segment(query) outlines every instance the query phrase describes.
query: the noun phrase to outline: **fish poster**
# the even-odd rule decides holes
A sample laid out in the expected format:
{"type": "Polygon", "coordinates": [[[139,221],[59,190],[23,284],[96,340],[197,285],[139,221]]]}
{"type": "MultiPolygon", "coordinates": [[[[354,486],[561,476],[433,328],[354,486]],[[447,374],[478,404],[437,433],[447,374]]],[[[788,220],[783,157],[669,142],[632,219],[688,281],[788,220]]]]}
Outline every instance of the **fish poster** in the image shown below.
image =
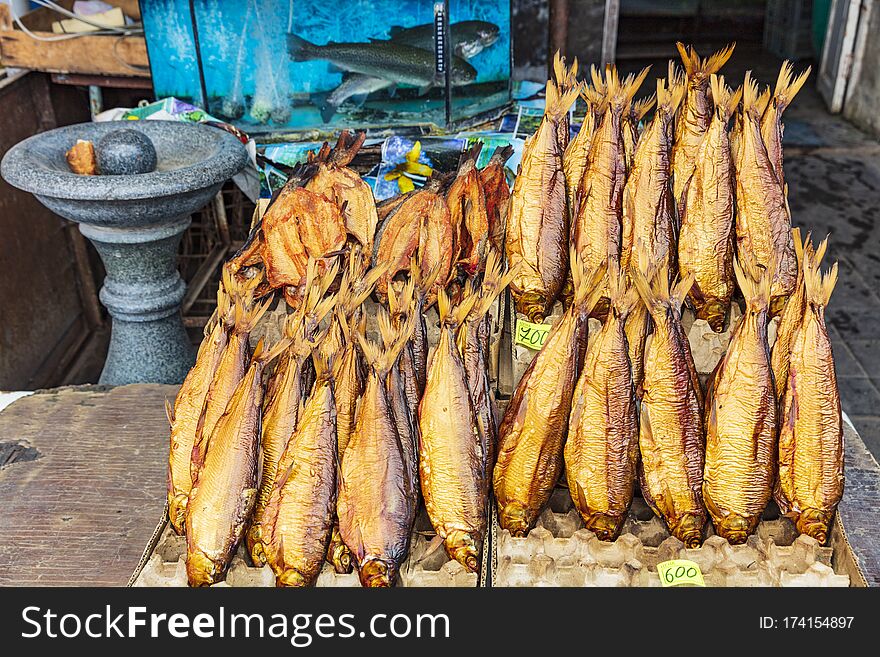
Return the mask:
{"type": "MultiPolygon", "coordinates": [[[[434,0],[346,0],[343,4],[314,0],[142,0],[141,5],[156,97],[174,96],[204,107],[208,112],[251,133],[430,124],[445,126],[445,78],[436,71],[434,49],[434,0]]],[[[496,110],[510,100],[510,0],[449,0],[451,58],[449,62],[453,122],[496,110]]]]}

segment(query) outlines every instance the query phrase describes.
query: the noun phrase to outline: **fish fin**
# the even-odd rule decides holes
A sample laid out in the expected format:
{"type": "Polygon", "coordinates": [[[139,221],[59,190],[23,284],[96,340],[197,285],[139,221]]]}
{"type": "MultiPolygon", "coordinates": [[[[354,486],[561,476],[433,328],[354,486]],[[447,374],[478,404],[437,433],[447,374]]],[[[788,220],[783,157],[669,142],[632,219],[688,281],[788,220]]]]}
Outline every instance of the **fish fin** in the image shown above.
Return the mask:
{"type": "Polygon", "coordinates": [[[593,308],[600,298],[604,290],[602,282],[606,275],[608,266],[607,262],[601,264],[594,271],[590,272],[585,269],[585,264],[573,246],[570,250],[570,260],[574,291],[574,300],[572,305],[582,309],[587,312],[591,312],[593,308]]]}
{"type": "MultiPolygon", "coordinates": [[[[690,272],[687,276],[679,279],[670,293],[670,297],[677,305],[680,308],[691,289],[693,288],[695,280],[695,274],[690,272]]],[[[662,277],[668,281],[668,273],[665,268],[662,268],[662,277]]],[[[658,270],[658,277],[661,273],[658,270]]]]}
{"type": "Polygon", "coordinates": [[[710,80],[711,95],[716,111],[724,122],[728,121],[739,102],[742,91],[741,87],[735,92],[725,85],[725,80],[723,76],[712,74],[710,80]]]}
{"type": "Polygon", "coordinates": [[[699,74],[707,77],[713,73],[717,73],[728,60],[733,53],[736,44],[732,43],[721,50],[702,60],[693,47],[686,47],[681,42],[677,42],[676,46],[681,56],[685,69],[688,78],[692,78],[699,74]]]}
{"type": "Polygon", "coordinates": [[[609,95],[613,104],[624,105],[630,104],[649,73],[651,67],[647,66],[640,71],[638,75],[630,74],[622,81],[620,81],[616,69],[612,67],[612,83],[609,87],[609,95]]]}
{"type": "Polygon", "coordinates": [[[388,292],[389,310],[393,316],[404,316],[408,314],[413,305],[413,301],[415,296],[415,281],[411,276],[398,292],[393,285],[389,285],[388,292]]]}
{"type": "MultiPolygon", "coordinates": [[[[812,306],[827,306],[838,278],[838,263],[834,263],[828,272],[823,275],[819,262],[815,257],[808,254],[805,258],[804,278],[807,300],[812,306]]],[[[821,244],[816,253],[820,250],[825,251],[821,244]]]]}
{"type": "Polygon", "coordinates": [[[324,123],[329,123],[338,110],[338,105],[334,104],[329,101],[329,94],[323,94],[315,98],[318,100],[317,105],[321,118],[324,123]]]}
{"type": "Polygon", "coordinates": [[[484,145],[482,141],[478,140],[470,147],[461,153],[458,165],[459,169],[468,161],[472,161],[476,163],[484,145]]]}
{"type": "Polygon", "coordinates": [[[775,264],[771,263],[764,271],[753,265],[750,258],[746,257],[740,263],[740,258],[734,258],[733,266],[736,280],[749,308],[756,310],[762,310],[767,308],[770,300],[770,288],[775,270],[775,264]]]}
{"type": "Polygon", "coordinates": [[[800,75],[794,78],[792,63],[788,61],[783,62],[778,76],[773,96],[776,103],[778,113],[781,115],[797,94],[806,81],[811,71],[811,67],[807,67],[800,75]]]}
{"type": "Polygon", "coordinates": [[[473,317],[481,317],[486,315],[497,298],[510,284],[525,262],[519,261],[504,273],[500,255],[494,250],[490,250],[487,259],[486,266],[481,286],[479,300],[472,311],[473,317]]]}
{"type": "Polygon", "coordinates": [[[434,85],[432,82],[428,84],[419,86],[417,93],[418,96],[423,96],[427,94],[434,85]]]}
{"type": "MultiPolygon", "coordinates": [[[[759,94],[757,81],[752,76],[752,71],[747,71],[744,79],[742,95],[742,110],[744,114],[748,113],[757,118],[761,116],[766,106],[764,96],[759,94]]],[[[769,93],[765,98],[769,101],[769,93]]]]}
{"type": "Polygon", "coordinates": [[[438,534],[430,541],[429,541],[421,558],[423,560],[439,550],[444,544],[444,538],[438,534]]]}
{"type": "Polygon", "coordinates": [[[490,159],[490,162],[496,162],[501,165],[507,162],[514,153],[514,148],[510,145],[505,146],[500,146],[496,147],[490,159]]]}
{"type": "Polygon", "coordinates": [[[362,146],[366,138],[366,132],[362,130],[352,133],[347,130],[343,130],[340,134],[337,143],[330,153],[328,159],[335,165],[340,167],[347,166],[354,158],[362,146]]]}
{"type": "Polygon", "coordinates": [[[557,121],[567,114],[576,100],[580,92],[580,85],[563,93],[553,80],[548,80],[546,85],[545,116],[552,120],[557,121]]]}
{"type": "Polygon", "coordinates": [[[820,264],[826,252],[828,244],[829,238],[827,235],[826,238],[822,240],[817,248],[813,252],[812,259],[815,264],[820,264]]]}
{"type": "Polygon", "coordinates": [[[652,94],[651,96],[639,100],[633,103],[631,112],[633,120],[636,124],[641,121],[644,117],[658,101],[658,96],[652,94]]]}
{"type": "Polygon", "coordinates": [[[169,401],[167,397],[164,400],[164,405],[166,416],[168,420],[170,428],[174,423],[174,411],[172,405],[169,401]]]}
{"type": "Polygon", "coordinates": [[[632,284],[630,275],[621,269],[618,263],[612,261],[608,270],[610,299],[611,305],[617,315],[621,320],[625,320],[640,301],[638,292],[632,284]]]}
{"type": "Polygon", "coordinates": [[[408,28],[397,25],[392,25],[389,29],[389,38],[393,39],[398,36],[408,28]]]}
{"type": "MultiPolygon", "coordinates": [[[[321,340],[317,348],[312,352],[312,359],[315,370],[315,385],[321,382],[332,378],[333,368],[336,354],[331,349],[330,341],[326,339],[321,340]]],[[[325,335],[329,336],[329,332],[325,335]]]]}
{"type": "Polygon", "coordinates": [[[318,47],[314,44],[290,32],[287,36],[287,47],[290,58],[293,62],[309,61],[315,58],[314,50],[318,47]]]}

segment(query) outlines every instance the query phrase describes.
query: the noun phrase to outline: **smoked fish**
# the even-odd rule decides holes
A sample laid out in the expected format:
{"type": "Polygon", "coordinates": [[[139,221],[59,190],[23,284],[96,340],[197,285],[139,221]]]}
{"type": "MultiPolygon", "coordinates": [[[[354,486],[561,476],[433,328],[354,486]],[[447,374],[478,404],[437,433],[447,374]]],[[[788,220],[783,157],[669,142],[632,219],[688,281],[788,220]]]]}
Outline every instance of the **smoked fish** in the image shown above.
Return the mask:
{"type": "Polygon", "coordinates": [[[258,456],[263,388],[261,378],[266,364],[289,346],[285,339],[270,350],[264,350],[262,342],[258,343],[245,374],[236,387],[225,411],[211,432],[210,444],[203,467],[194,483],[186,513],[186,535],[187,545],[186,568],[189,586],[209,586],[222,580],[243,535],[256,498],[258,480],[258,456]]]}
{"type": "Polygon", "coordinates": [[[805,252],[804,277],[806,300],[803,319],[791,343],[791,360],[785,392],[781,404],[779,443],[779,475],[773,495],[783,514],[793,520],[798,531],[814,538],[824,546],[828,541],[829,527],[844,490],[844,462],[841,406],[832,350],[825,323],[825,309],[837,280],[837,263],[826,275],[821,275],[817,258],[805,252]]]}
{"type": "Polygon", "coordinates": [[[645,116],[649,112],[656,102],[656,96],[652,96],[631,102],[629,111],[624,114],[623,138],[624,142],[624,155],[626,170],[628,176],[634,164],[636,147],[640,137],[640,133],[639,126],[645,116]]]}
{"type": "Polygon", "coordinates": [[[761,132],[757,85],[747,71],[743,88],[742,131],[736,168],[736,200],[737,210],[735,223],[738,253],[746,254],[754,260],[759,267],[766,268],[772,259],[777,266],[771,292],[770,312],[772,317],[780,312],[785,301],[794,290],[797,276],[797,262],[791,230],[790,216],[784,188],[779,184],[761,132]]]}
{"type": "Polygon", "coordinates": [[[705,133],[708,129],[712,118],[713,103],[709,93],[709,81],[712,74],[717,73],[732,55],[735,45],[734,43],[705,59],[701,59],[692,47],[685,47],[681,42],[676,45],[681,56],[687,78],[687,89],[682,110],[678,118],[672,157],[674,199],[679,202],[685,187],[693,171],[699,147],[705,133]]]}
{"type": "MultiPolygon", "coordinates": [[[[630,103],[647,75],[648,69],[643,69],[638,76],[629,76],[621,82],[615,67],[608,65],[604,78],[593,68],[594,87],[605,89],[607,106],[592,139],[587,167],[580,185],[580,204],[573,221],[571,239],[587,270],[594,271],[603,265],[620,264],[622,242],[623,194],[626,177],[624,134],[624,113],[629,111],[630,103]]],[[[607,286],[593,313],[603,317],[608,308],[608,292],[607,286]]]]}
{"type": "Polygon", "coordinates": [[[517,310],[534,322],[540,322],[547,315],[565,283],[568,269],[568,250],[569,226],[565,179],[562,160],[563,152],[557,138],[558,129],[577,97],[577,88],[564,93],[551,79],[547,83],[545,112],[537,132],[526,140],[521,163],[511,194],[505,247],[508,262],[511,267],[523,262],[510,286],[517,310]]]}
{"type": "Polygon", "coordinates": [[[168,469],[168,510],[170,523],[177,534],[184,534],[185,514],[192,485],[191,459],[199,422],[206,397],[216,369],[229,337],[229,329],[233,322],[233,311],[229,296],[221,283],[217,296],[218,306],[214,317],[205,328],[204,336],[193,367],[187,375],[178,392],[172,409],[166,400],[171,430],[168,469]]]}
{"type": "Polygon", "coordinates": [[[441,329],[439,341],[430,359],[426,387],[419,406],[419,424],[421,440],[418,459],[422,493],[429,518],[438,536],[442,538],[448,555],[460,563],[470,572],[478,572],[487,522],[488,478],[485,453],[467,379],[465,366],[455,341],[455,332],[463,324],[478,298],[468,286],[468,293],[460,305],[454,309],[444,290],[439,293],[438,301],[441,329]]]}
{"type": "Polygon", "coordinates": [[[777,399],[781,404],[788,381],[789,366],[791,358],[792,343],[805,315],[806,303],[806,289],[804,283],[804,270],[803,266],[805,255],[810,257],[814,265],[819,265],[824,257],[828,242],[827,238],[821,242],[818,248],[814,251],[810,233],[806,238],[806,243],[801,237],[799,229],[795,228],[792,233],[798,262],[798,274],[794,291],[786,303],[777,326],[776,337],[771,353],[771,364],[773,371],[777,399]]]}
{"type": "Polygon", "coordinates": [[[784,191],[785,185],[783,167],[782,139],[783,133],[782,115],[806,81],[811,71],[810,66],[795,78],[791,62],[785,61],[782,66],[773,92],[761,114],[760,124],[762,137],[767,149],[771,165],[779,185],[784,191]]]}
{"type": "Polygon", "coordinates": [[[345,229],[349,236],[358,242],[365,256],[365,265],[368,265],[373,249],[378,220],[376,206],[372,190],[359,174],[347,167],[352,161],[365,140],[366,133],[362,131],[352,134],[345,129],[340,135],[336,145],[331,151],[326,142],[312,162],[318,165],[315,175],[306,183],[305,188],[314,193],[336,203],[343,217],[345,229]]]}
{"type": "Polygon", "coordinates": [[[489,220],[484,191],[482,187],[480,172],[476,165],[483,143],[478,141],[462,155],[458,170],[446,193],[446,202],[450,212],[453,230],[453,262],[462,269],[466,275],[473,276],[484,268],[489,236],[489,220]]]}
{"type": "Polygon", "coordinates": [[[564,448],[565,469],[569,491],[573,501],[587,528],[595,533],[600,540],[613,541],[619,535],[631,504],[637,475],[638,445],[638,411],[629,360],[624,324],[630,309],[641,302],[634,287],[626,287],[626,274],[612,274],[610,312],[598,335],[591,340],[586,353],[584,365],[575,387],[568,427],[568,438],[564,448]]]}
{"type": "Polygon", "coordinates": [[[641,458],[639,476],[643,496],[656,514],[664,520],[670,532],[689,547],[697,547],[701,544],[707,515],[702,498],[704,456],[704,439],[701,396],[689,345],[681,325],[680,307],[693,281],[692,276],[678,282],[670,289],[668,274],[659,269],[650,283],[640,268],[633,270],[633,280],[650,312],[654,329],[646,341],[643,386],[640,410],[639,446],[641,458]]]}
{"type": "Polygon", "coordinates": [[[509,146],[496,148],[486,166],[480,170],[480,182],[485,195],[485,201],[489,227],[488,232],[489,245],[499,253],[503,253],[510,193],[505,171],[505,164],[513,154],[513,148],[509,146]]]}
{"type": "Polygon", "coordinates": [[[715,369],[707,390],[705,409],[706,448],[703,487],[703,498],[717,534],[734,544],[744,543],[755,530],[770,499],[776,474],[777,410],[767,333],[771,270],[753,271],[746,265],[744,270],[734,261],[735,276],[746,301],[746,311],[733,332],[727,351],[715,369]]]}
{"type": "Polygon", "coordinates": [[[641,241],[648,248],[652,265],[665,268],[672,272],[676,270],[677,219],[671,184],[671,171],[672,129],[676,112],[685,90],[680,85],[668,89],[665,80],[659,79],[657,83],[657,110],[639,140],[634,162],[624,189],[621,260],[621,270],[625,272],[629,270],[634,242],[641,241]]]}
{"type": "Polygon", "coordinates": [[[549,500],[563,467],[563,448],[567,434],[573,389],[576,384],[582,344],[586,343],[589,314],[605,287],[602,280],[606,268],[601,267],[590,275],[585,274],[583,262],[573,253],[574,302],[550,331],[543,346],[523,375],[506,409],[500,426],[496,461],[493,473],[493,484],[500,526],[515,536],[525,536],[534,526],[540,513],[549,500]]]}
{"type": "Polygon", "coordinates": [[[265,513],[266,534],[265,549],[267,560],[276,576],[276,587],[302,587],[314,585],[322,567],[327,553],[335,513],[337,490],[336,406],[333,395],[332,374],[328,355],[316,350],[313,358],[316,370],[316,379],[311,393],[303,406],[301,418],[282,455],[265,513]]]}
{"type": "MultiPolygon", "coordinates": [[[[561,95],[565,95],[573,91],[578,94],[582,85],[577,81],[578,61],[575,56],[571,67],[567,67],[565,58],[558,50],[554,56],[554,77],[559,89],[561,95]]],[[[561,118],[557,125],[557,138],[560,152],[564,152],[568,145],[570,140],[570,118],[567,111],[561,118]]]]}
{"type": "Polygon", "coordinates": [[[733,270],[733,240],[736,185],[728,128],[731,115],[739,103],[741,91],[732,92],[724,83],[724,77],[711,74],[710,79],[714,108],[711,121],[697,150],[693,173],[685,186],[679,207],[681,224],[678,247],[678,261],[682,276],[693,275],[695,283],[687,296],[698,318],[706,320],[714,332],[723,332],[734,289],[733,270]]]}
{"type": "Polygon", "coordinates": [[[340,535],[354,558],[361,584],[367,587],[389,587],[395,585],[400,567],[407,555],[417,506],[417,473],[413,472],[399,436],[385,382],[401,350],[409,337],[404,330],[398,337],[392,349],[383,351],[359,333],[355,334],[370,368],[364,393],[358,408],[355,430],[343,455],[339,474],[337,508],[340,535]]]}

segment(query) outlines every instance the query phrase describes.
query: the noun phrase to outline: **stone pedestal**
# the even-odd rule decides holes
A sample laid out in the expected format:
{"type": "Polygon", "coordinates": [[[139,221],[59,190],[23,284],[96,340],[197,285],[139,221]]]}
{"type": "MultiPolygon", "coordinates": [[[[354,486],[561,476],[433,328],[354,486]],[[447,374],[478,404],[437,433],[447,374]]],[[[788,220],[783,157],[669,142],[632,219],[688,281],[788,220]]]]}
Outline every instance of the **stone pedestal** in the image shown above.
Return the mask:
{"type": "Polygon", "coordinates": [[[113,324],[110,345],[100,384],[119,385],[139,382],[176,383],[182,381],[194,361],[194,352],[183,325],[179,308],[187,288],[177,270],[177,248],[183,233],[191,223],[190,217],[177,217],[164,224],[134,228],[118,228],[80,224],[80,230],[95,246],[104,263],[107,275],[99,298],[111,314],[113,324]]]}

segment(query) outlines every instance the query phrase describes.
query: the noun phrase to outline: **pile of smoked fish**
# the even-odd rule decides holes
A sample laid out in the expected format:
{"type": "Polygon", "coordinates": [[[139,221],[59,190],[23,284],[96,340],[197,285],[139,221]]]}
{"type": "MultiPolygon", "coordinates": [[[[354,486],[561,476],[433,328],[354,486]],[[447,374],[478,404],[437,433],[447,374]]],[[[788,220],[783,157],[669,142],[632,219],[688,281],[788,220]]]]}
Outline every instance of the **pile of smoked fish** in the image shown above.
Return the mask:
{"type": "Polygon", "coordinates": [[[558,300],[565,310],[517,386],[500,423],[493,487],[501,527],[517,537],[530,532],[561,478],[586,526],[604,541],[619,536],[636,489],[673,534],[691,548],[702,544],[710,520],[716,533],[736,545],[753,533],[771,497],[802,532],[825,544],[844,483],[841,409],[824,312],[837,278],[836,264],[825,274],[819,268],[828,240],[816,246],[792,227],[782,160],[782,115],[807,78],[809,70],[796,77],[786,61],[774,87],[762,90],[748,72],[742,86],[733,91],[719,71],[734,51],[732,46],[702,60],[692,48],[677,44],[684,68],[672,61],[650,99],[633,100],[648,71],[622,78],[613,66],[592,70],[585,82],[557,56],[554,79],[547,82],[545,114],[537,131],[527,140],[510,201],[505,246],[512,277],[510,288],[517,312],[534,322],[543,321],[558,300]],[[728,349],[703,388],[682,323],[682,304],[717,332],[725,331],[736,291],[745,311],[731,333],[728,349]],[[586,102],[586,116],[576,135],[570,139],[569,112],[578,95],[586,102]],[[602,321],[597,335],[587,336],[590,316],[602,321]],[[775,344],[768,343],[768,323],[778,321],[775,344]]]}
{"type": "Polygon", "coordinates": [[[502,528],[519,537],[530,532],[558,483],[566,486],[584,522],[602,541],[616,539],[638,490],[673,535],[692,548],[701,544],[709,525],[730,543],[745,543],[772,497],[800,531],[824,543],[843,489],[842,421],[832,353],[823,315],[838,274],[820,269],[828,240],[816,245],[792,226],[782,165],[782,114],[807,78],[784,63],[775,87],[762,90],[750,74],[735,91],[719,73],[733,47],[703,59],[679,43],[683,67],[672,62],[650,99],[634,100],[649,71],[622,78],[612,65],[583,79],[557,55],[541,124],[526,142],[512,191],[503,168],[513,149],[498,149],[481,170],[479,143],[463,154],[456,172],[434,174],[423,187],[377,204],[369,187],[348,166],[365,137],[344,132],[333,149],[326,145],[294,170],[240,250],[225,266],[216,309],[194,365],[168,412],[171,425],[168,501],[171,526],[187,540],[187,577],[193,587],[219,582],[241,543],[255,565],[270,565],[280,586],[312,586],[326,562],[341,573],[356,568],[363,586],[394,586],[407,553],[417,510],[423,504],[441,546],[470,572],[479,571],[492,499],[502,528]],[[508,286],[518,314],[541,323],[559,300],[564,309],[500,416],[489,374],[490,309],[508,286]],[[682,321],[683,305],[717,332],[726,330],[732,302],[745,308],[726,351],[705,387],[697,373],[682,321]],[[249,335],[271,303],[288,307],[282,339],[250,346],[249,335]],[[588,108],[580,129],[570,138],[570,110],[579,96],[588,108]],[[436,342],[428,347],[428,322],[440,328],[436,342]],[[778,322],[772,349],[767,335],[770,321],[778,322]],[[588,336],[589,318],[599,319],[602,327],[588,336]]]}
{"type": "Polygon", "coordinates": [[[169,519],[175,531],[187,537],[186,571],[190,586],[210,585],[222,580],[234,554],[242,544],[255,566],[270,565],[278,586],[313,586],[326,561],[341,574],[356,568],[363,586],[394,586],[407,555],[418,508],[423,503],[436,534],[431,550],[442,548],[470,572],[479,572],[486,533],[498,417],[489,372],[491,310],[513,275],[503,268],[503,239],[509,192],[504,166],[513,149],[499,147],[481,170],[477,165],[481,143],[463,153],[457,172],[432,177],[424,187],[376,206],[371,189],[348,166],[365,137],[344,132],[333,149],[326,145],[296,170],[270,203],[246,244],[224,267],[216,311],[207,326],[197,359],[168,412],[171,428],[168,486],[169,519]],[[287,307],[283,333],[278,343],[250,345],[249,334],[274,302],[287,307]],[[429,355],[427,310],[436,305],[440,338],[429,355]]]}

